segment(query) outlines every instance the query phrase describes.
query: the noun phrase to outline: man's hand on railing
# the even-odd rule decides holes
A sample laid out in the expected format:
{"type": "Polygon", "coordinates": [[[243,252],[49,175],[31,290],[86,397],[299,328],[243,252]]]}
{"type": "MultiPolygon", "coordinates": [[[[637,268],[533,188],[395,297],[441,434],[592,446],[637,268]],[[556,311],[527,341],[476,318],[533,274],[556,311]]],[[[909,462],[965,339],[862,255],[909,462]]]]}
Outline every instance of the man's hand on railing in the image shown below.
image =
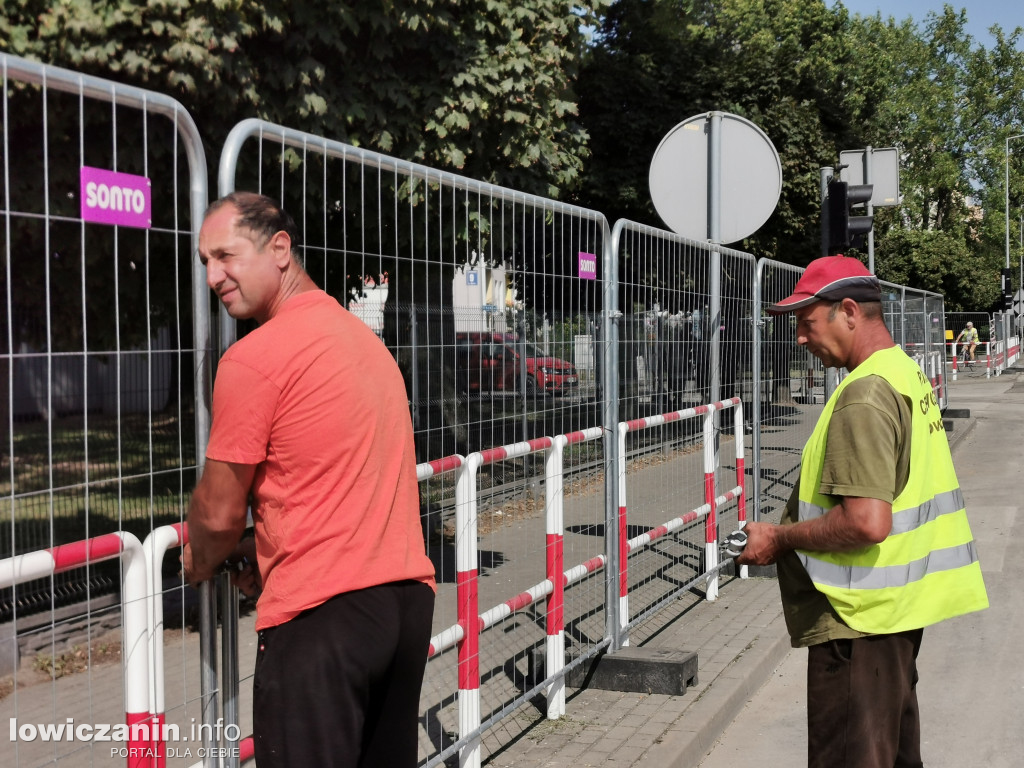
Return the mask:
{"type": "Polygon", "coordinates": [[[257,562],[256,548],[254,537],[246,536],[240,542],[235,552],[228,559],[225,564],[231,575],[231,583],[249,597],[257,597],[262,590],[262,581],[257,562]]]}

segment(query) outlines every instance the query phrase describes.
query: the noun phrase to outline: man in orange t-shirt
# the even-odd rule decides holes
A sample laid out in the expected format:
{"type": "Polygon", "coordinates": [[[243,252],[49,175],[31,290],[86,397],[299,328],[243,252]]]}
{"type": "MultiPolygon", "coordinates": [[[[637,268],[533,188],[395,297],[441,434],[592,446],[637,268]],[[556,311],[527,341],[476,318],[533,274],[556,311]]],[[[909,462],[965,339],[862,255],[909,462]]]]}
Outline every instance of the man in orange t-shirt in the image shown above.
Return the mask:
{"type": "Polygon", "coordinates": [[[416,765],[419,693],[427,657],[434,598],[434,568],[425,551],[421,528],[413,435],[403,379],[393,357],[368,327],[315,285],[294,257],[298,232],[292,219],[270,199],[253,193],[235,193],[211,205],[200,232],[199,255],[207,269],[207,281],[233,318],[254,318],[260,325],[229,348],[219,363],[214,389],[212,426],[204,470],[188,510],[189,544],[182,555],[185,577],[194,585],[211,577],[239,543],[251,499],[261,594],[257,606],[258,650],[254,683],[254,741],[259,766],[412,766],[416,765]]]}

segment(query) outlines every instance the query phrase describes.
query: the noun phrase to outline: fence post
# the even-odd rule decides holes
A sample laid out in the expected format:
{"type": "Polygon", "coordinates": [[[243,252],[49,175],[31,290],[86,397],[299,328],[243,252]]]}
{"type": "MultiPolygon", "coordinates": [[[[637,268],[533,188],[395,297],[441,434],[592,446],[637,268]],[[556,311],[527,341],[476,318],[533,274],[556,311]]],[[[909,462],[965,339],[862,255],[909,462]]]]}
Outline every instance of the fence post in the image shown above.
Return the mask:
{"type": "MultiPolygon", "coordinates": [[[[142,545],[145,557],[147,576],[147,628],[150,645],[149,708],[155,726],[161,728],[165,720],[163,617],[162,582],[161,570],[164,553],[172,547],[184,545],[187,541],[187,527],[183,522],[154,529],[146,538],[142,545]]],[[[166,761],[166,747],[162,732],[153,739],[157,768],[162,768],[166,761]]]]}
{"type": "MultiPolygon", "coordinates": [[[[739,529],[745,527],[747,519],[745,481],[744,417],[742,401],[740,400],[734,408],[734,431],[736,474],[736,483],[740,490],[737,502],[737,520],[739,529]]],[[[739,575],[741,579],[748,578],[748,566],[742,565],[739,569],[739,575]]]]}
{"type": "Polygon", "coordinates": [[[619,647],[629,646],[627,627],[629,623],[628,566],[629,547],[627,523],[626,473],[627,469],[626,446],[626,436],[629,430],[628,422],[620,422],[617,426],[617,483],[618,501],[616,522],[617,562],[611,570],[613,578],[617,576],[618,597],[617,602],[618,609],[619,647]]]}
{"type": "MultiPolygon", "coordinates": [[[[762,388],[763,348],[762,329],[764,325],[762,318],[762,282],[765,259],[757,260],[753,276],[752,297],[753,349],[752,364],[753,390],[751,419],[752,423],[752,456],[754,460],[754,471],[752,477],[753,518],[756,522],[760,519],[760,470],[758,462],[761,442],[760,426],[762,415],[762,388]]],[[[782,377],[785,382],[785,394],[791,396],[790,370],[777,371],[773,365],[772,380],[782,377]]],[[[774,390],[769,400],[774,402],[774,390]]]]}
{"type": "MultiPolygon", "coordinates": [[[[480,623],[478,601],[477,497],[477,473],[482,463],[481,453],[472,453],[466,457],[465,465],[459,470],[456,485],[456,540],[457,608],[458,622],[463,626],[463,637],[458,644],[459,723],[460,737],[479,729],[481,723],[480,704],[479,647],[480,623]]],[[[480,739],[478,735],[459,751],[459,768],[480,768],[481,762],[480,739]]]]}
{"type": "Polygon", "coordinates": [[[547,703],[547,720],[557,719],[565,714],[565,680],[561,673],[564,666],[565,655],[564,628],[564,595],[563,524],[564,518],[563,475],[563,451],[568,442],[564,435],[553,438],[551,447],[546,450],[545,464],[546,538],[546,571],[552,587],[546,603],[546,677],[552,681],[546,693],[547,703]]]}
{"type": "Polygon", "coordinates": [[[617,456],[622,444],[617,429],[619,422],[619,322],[623,316],[619,306],[618,250],[625,222],[620,220],[615,223],[610,237],[605,240],[602,282],[603,295],[602,328],[604,350],[602,356],[603,364],[601,402],[605,438],[603,442],[605,477],[605,554],[607,572],[605,593],[606,634],[610,641],[609,651],[614,652],[622,648],[621,627],[623,623],[620,603],[621,589],[615,577],[621,558],[618,523],[619,485],[624,481],[617,456]]]}
{"type": "Polygon", "coordinates": [[[715,479],[716,461],[714,415],[717,409],[717,403],[712,403],[707,406],[704,418],[703,428],[704,434],[704,446],[703,455],[704,461],[705,503],[710,507],[705,522],[705,531],[706,541],[705,552],[707,577],[706,596],[707,601],[716,601],[718,594],[718,573],[716,569],[718,562],[717,505],[715,479]]]}

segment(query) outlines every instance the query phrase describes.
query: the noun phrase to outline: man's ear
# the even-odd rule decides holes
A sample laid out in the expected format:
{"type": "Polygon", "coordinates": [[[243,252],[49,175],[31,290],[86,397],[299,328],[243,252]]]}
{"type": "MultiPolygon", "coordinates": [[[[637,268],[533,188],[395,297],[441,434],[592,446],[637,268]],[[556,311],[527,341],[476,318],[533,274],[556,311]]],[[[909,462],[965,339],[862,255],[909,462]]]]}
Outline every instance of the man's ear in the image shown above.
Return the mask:
{"type": "Polygon", "coordinates": [[[862,308],[855,300],[848,298],[844,298],[841,302],[841,308],[847,318],[847,322],[848,326],[852,327],[852,324],[862,316],[862,308]]]}
{"type": "Polygon", "coordinates": [[[291,239],[287,232],[280,230],[273,235],[270,239],[267,246],[273,255],[275,264],[281,269],[286,269],[291,259],[291,239]]]}

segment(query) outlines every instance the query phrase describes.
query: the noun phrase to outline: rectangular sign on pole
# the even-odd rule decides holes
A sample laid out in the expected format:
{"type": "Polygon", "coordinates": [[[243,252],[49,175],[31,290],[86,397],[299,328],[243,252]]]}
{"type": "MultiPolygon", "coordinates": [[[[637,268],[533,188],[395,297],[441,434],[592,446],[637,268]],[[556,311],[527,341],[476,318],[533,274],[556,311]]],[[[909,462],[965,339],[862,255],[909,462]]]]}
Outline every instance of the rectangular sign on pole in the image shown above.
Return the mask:
{"type": "Polygon", "coordinates": [[[852,185],[861,185],[869,183],[874,187],[870,203],[875,207],[894,207],[900,203],[899,182],[899,157],[897,148],[870,148],[870,181],[865,180],[865,150],[849,150],[840,152],[840,180],[852,185]]]}

